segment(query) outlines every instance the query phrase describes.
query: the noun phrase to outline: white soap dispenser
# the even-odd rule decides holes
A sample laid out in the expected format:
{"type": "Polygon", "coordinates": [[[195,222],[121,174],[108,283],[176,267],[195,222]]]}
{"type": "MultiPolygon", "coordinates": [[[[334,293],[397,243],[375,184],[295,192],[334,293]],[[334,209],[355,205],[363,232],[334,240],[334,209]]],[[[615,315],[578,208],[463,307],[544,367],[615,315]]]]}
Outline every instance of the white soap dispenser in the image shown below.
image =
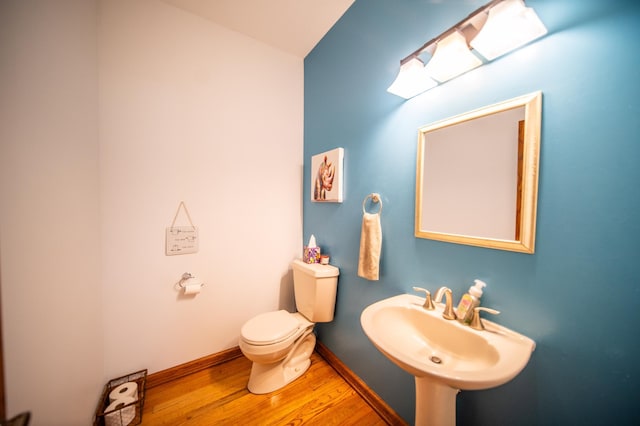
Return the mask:
{"type": "Polygon", "coordinates": [[[481,297],[483,293],[483,288],[486,287],[486,283],[478,279],[474,280],[475,285],[470,287],[468,292],[463,295],[456,310],[456,314],[459,321],[466,324],[470,323],[473,316],[473,311],[475,307],[479,306],[481,297]]]}

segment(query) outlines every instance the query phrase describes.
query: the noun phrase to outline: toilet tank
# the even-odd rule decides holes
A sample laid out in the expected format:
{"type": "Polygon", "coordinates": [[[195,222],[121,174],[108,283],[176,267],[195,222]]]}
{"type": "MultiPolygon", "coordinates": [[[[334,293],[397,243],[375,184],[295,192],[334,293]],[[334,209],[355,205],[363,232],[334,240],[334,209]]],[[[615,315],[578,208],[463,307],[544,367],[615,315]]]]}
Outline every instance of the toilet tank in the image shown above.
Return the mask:
{"type": "Polygon", "coordinates": [[[331,265],[309,264],[297,259],[292,262],[294,286],[294,291],[297,311],[306,317],[309,321],[316,322],[329,322],[333,320],[334,315],[339,269],[331,265]]]}

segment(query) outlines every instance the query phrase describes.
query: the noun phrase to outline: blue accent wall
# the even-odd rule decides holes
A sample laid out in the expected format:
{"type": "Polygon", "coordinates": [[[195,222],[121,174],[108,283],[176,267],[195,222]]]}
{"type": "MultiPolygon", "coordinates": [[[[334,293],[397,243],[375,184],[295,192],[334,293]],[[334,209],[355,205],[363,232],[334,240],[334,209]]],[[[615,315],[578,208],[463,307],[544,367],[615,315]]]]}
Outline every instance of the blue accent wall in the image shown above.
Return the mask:
{"type": "Polygon", "coordinates": [[[480,1],[357,0],[305,60],[304,239],[314,233],[321,248],[341,270],[335,321],[317,326],[319,339],[411,424],[414,418],[414,379],[376,351],[361,329],[359,317],[366,305],[392,295],[411,292],[414,284],[433,290],[447,284],[458,299],[477,277],[489,283],[481,304],[502,311],[495,321],[535,339],[537,347],[524,371],[510,383],[491,390],[462,392],[457,399],[458,425],[640,424],[640,112],[640,2],[616,0],[528,0],[550,31],[547,37],[408,101],[385,92],[397,74],[400,59],[486,2],[480,1]],[[418,239],[413,236],[417,129],[424,124],[538,90],[543,92],[543,105],[536,252],[532,255],[418,239]],[[373,191],[381,194],[384,207],[382,215],[383,243],[380,280],[372,283],[356,276],[363,198],[373,191]],[[336,147],[345,148],[345,198],[343,203],[311,203],[311,156],[336,147]]]}

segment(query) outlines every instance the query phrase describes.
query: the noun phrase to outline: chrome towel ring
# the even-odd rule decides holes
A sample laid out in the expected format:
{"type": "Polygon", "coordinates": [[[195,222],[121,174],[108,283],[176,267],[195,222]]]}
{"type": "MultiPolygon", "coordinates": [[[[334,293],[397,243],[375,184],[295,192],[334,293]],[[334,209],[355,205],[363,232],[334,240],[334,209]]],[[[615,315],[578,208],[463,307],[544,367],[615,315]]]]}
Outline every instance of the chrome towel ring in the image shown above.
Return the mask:
{"type": "MultiPolygon", "coordinates": [[[[377,193],[372,193],[367,195],[363,201],[362,208],[363,209],[363,213],[367,213],[366,208],[366,203],[369,198],[371,198],[371,202],[374,203],[379,203],[379,207],[380,207],[378,211],[377,214],[381,214],[382,208],[383,207],[381,198],[379,194],[377,193]]],[[[372,213],[372,214],[376,214],[377,213],[372,213]]]]}

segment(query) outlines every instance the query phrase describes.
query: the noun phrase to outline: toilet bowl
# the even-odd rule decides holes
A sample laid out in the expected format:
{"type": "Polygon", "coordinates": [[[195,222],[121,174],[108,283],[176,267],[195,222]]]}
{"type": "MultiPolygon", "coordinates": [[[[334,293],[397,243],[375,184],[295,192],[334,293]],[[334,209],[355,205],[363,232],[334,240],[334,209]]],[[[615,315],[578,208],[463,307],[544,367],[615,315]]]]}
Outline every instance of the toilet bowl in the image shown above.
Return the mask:
{"type": "Polygon", "coordinates": [[[316,340],[313,331],[314,323],[307,320],[300,314],[281,310],[258,315],[250,320],[243,326],[241,331],[240,348],[244,355],[253,362],[248,387],[249,391],[255,394],[269,393],[282,387],[294,380],[304,373],[310,365],[310,357],[315,346],[316,340]]]}
{"type": "Polygon", "coordinates": [[[257,394],[269,393],[281,388],[301,376],[310,366],[310,358],[315,346],[316,338],[313,329],[316,322],[327,322],[333,319],[337,283],[338,269],[329,265],[308,265],[296,259],[293,263],[294,277],[294,291],[298,312],[292,313],[282,309],[257,315],[246,322],[241,328],[239,346],[244,355],[253,362],[249,381],[247,386],[250,392],[257,394]]]}

